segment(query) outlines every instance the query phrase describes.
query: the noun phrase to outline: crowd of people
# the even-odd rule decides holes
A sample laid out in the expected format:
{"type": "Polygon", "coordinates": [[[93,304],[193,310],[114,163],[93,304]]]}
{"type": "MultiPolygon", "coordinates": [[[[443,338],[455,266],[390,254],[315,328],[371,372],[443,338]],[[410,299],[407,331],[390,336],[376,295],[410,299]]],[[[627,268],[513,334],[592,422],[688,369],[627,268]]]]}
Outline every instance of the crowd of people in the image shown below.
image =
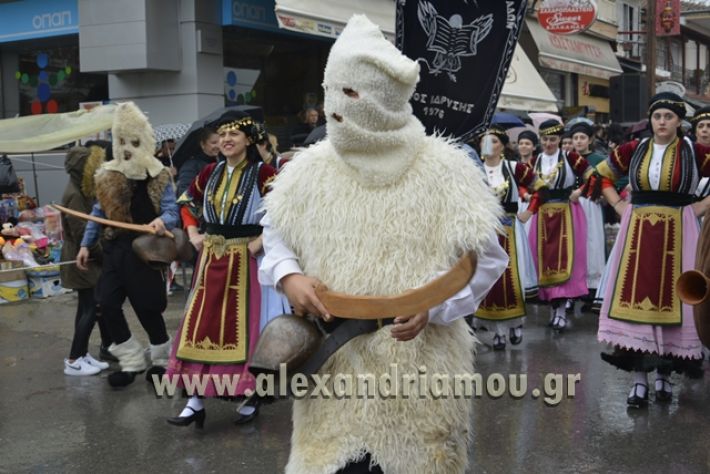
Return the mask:
{"type": "MultiPolygon", "coordinates": [[[[655,372],[655,400],[662,403],[672,399],[672,371],[698,377],[704,353],[689,306],[680,302],[674,285],[681,273],[694,267],[701,218],[708,206],[710,167],[710,109],[699,109],[690,120],[692,131],[684,134],[685,102],[673,93],[659,93],[650,100],[648,136],[626,141],[611,126],[607,143],[600,143],[596,128],[583,120],[566,125],[553,119],[518,135],[515,149],[506,130],[494,124],[474,145],[480,161],[475,168],[467,151],[440,138],[427,136],[408,103],[418,78],[419,65],[403,57],[365,18],[350,23],[333,47],[325,73],[328,137],[285,163],[263,125],[243,112],[227,111],[218,120],[204,125],[197,154],[173,172],[157,158],[150,123],[132,102],[118,106],[110,144],[77,148],[68,153],[65,166],[71,178],[63,204],[117,222],[144,225],[159,236],[183,227],[196,253],[191,289],[177,334],[168,334],[162,314],[166,307],[165,270],[139,258],[135,250],[136,232],[65,216],[67,260],[75,253],[80,271],[69,269],[63,275],[65,286],[79,290],[75,337],[64,369],[67,375],[92,375],[109,366],[88,354],[88,338],[95,323],[100,322],[103,356],[116,359],[120,367],[107,378],[112,387],[127,386],[139,375],[239,375],[237,423],[248,423],[259,414],[259,398],[250,396],[256,382],[248,367],[265,324],[285,313],[323,317],[327,333],[338,329],[314,290],[323,281],[333,290],[359,295],[397,294],[421,285],[467,250],[477,255],[478,269],[467,286],[444,304],[416,314],[389,315],[332,354],[324,370],[349,373],[385,371],[391,362],[443,372],[472,371],[474,339],[463,318],[468,315],[474,330],[489,329],[494,351],[522,343],[524,322],[530,303],[550,305],[549,328],[561,334],[569,329],[568,316],[580,299],[589,311],[595,298],[601,302],[597,339],[612,348],[601,357],[612,366],[634,374],[627,405],[642,408],[649,400],[648,372],[655,372]],[[122,306],[127,297],[149,339],[150,369],[142,346],[129,330],[122,306]],[[614,219],[621,225],[614,247],[607,253],[604,225],[614,219]]],[[[297,400],[294,404],[294,432],[288,472],[464,472],[470,402],[457,400],[421,405],[412,400],[297,400]],[[395,425],[409,443],[399,444],[387,428],[395,425]],[[407,449],[405,458],[391,446],[407,449]]],[[[204,394],[189,397],[183,410],[166,421],[174,425],[204,427],[207,399],[221,395],[211,380],[204,394]]],[[[317,125],[317,112],[309,117],[307,134],[317,125]]]]}

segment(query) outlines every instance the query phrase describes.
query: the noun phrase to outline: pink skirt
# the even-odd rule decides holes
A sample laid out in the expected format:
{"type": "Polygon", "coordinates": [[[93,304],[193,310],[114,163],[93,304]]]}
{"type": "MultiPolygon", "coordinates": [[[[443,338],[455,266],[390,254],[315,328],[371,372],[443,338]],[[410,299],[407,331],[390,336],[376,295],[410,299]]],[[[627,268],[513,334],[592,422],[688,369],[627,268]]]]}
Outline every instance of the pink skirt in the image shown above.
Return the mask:
{"type": "MultiPolygon", "coordinates": [[[[691,305],[682,304],[682,324],[678,326],[665,326],[637,323],[631,323],[609,318],[609,312],[621,263],[621,258],[631,219],[632,206],[628,206],[622,218],[616,244],[608,262],[608,282],[604,292],[597,337],[600,342],[607,343],[619,348],[646,352],[655,354],[697,359],[702,357],[702,345],[697,335],[691,305]]],[[[699,236],[699,224],[691,207],[687,206],[682,211],[682,225],[681,272],[695,268],[696,248],[699,236]]],[[[674,297],[678,298],[673,284],[674,297]]]]}
{"type": "MultiPolygon", "coordinates": [[[[574,231],[574,259],[572,269],[572,273],[570,279],[559,285],[552,287],[539,287],[538,296],[540,300],[547,301],[563,298],[573,298],[586,295],[588,291],[586,280],[587,274],[587,229],[585,213],[583,209],[579,203],[570,203],[573,227],[574,231]]],[[[528,236],[535,266],[539,268],[537,250],[538,237],[536,232],[538,215],[534,214],[531,220],[530,232],[528,236]]]]}

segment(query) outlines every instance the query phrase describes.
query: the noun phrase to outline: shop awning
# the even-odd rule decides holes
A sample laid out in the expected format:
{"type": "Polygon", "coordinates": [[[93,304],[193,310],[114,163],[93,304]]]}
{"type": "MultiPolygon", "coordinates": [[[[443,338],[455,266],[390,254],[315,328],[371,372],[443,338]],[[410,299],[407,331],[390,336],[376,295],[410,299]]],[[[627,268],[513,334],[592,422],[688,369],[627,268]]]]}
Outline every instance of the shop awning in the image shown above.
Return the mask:
{"type": "Polygon", "coordinates": [[[502,108],[527,111],[558,112],[557,100],[519,44],[515,48],[514,54],[498,104],[498,108],[502,108]]]}
{"type": "Polygon", "coordinates": [[[275,0],[275,11],[278,23],[281,28],[304,33],[334,38],[338,36],[351,16],[356,13],[362,13],[379,26],[387,37],[394,39],[395,21],[395,2],[391,0],[359,0],[355,2],[348,0],[330,0],[326,2],[319,0],[275,0]]]}
{"type": "Polygon", "coordinates": [[[550,33],[541,26],[536,21],[528,19],[526,23],[539,52],[539,61],[541,65],[552,69],[607,79],[623,72],[615,55],[608,42],[584,34],[568,35],[564,36],[550,33]]]}
{"type": "Polygon", "coordinates": [[[52,149],[111,128],[116,105],[102,105],[89,110],[78,110],[74,112],[25,116],[0,120],[0,153],[26,153],[44,151],[52,149]]]}

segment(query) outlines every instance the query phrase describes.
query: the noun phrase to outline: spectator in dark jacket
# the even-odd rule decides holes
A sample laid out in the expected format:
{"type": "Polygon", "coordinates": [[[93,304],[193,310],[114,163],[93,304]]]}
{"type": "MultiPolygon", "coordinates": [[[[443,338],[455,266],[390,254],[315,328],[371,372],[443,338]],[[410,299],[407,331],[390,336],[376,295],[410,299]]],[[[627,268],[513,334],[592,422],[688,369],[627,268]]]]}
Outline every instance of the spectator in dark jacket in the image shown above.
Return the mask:
{"type": "Polygon", "coordinates": [[[205,166],[217,160],[219,153],[219,136],[213,128],[206,127],[201,131],[200,142],[200,151],[183,164],[178,171],[177,186],[177,197],[179,198],[205,166]]]}
{"type": "MultiPolygon", "coordinates": [[[[101,266],[92,260],[87,271],[81,271],[73,265],[63,265],[60,269],[61,282],[63,287],[76,290],[78,297],[78,303],[74,325],[75,330],[69,357],[65,359],[64,370],[65,375],[93,375],[109,367],[107,363],[96,360],[88,352],[89,337],[98,319],[101,336],[101,356],[110,355],[107,350],[111,342],[103,322],[98,316],[97,305],[94,295],[94,288],[97,284],[101,271],[101,266]]],[[[93,175],[105,159],[105,150],[99,146],[90,147],[76,147],[69,150],[65,160],[65,168],[70,177],[62,199],[62,205],[71,209],[90,214],[95,198],[93,175]]],[[[85,220],[62,214],[63,239],[61,261],[73,260],[78,251],[86,224],[85,220]]]]}

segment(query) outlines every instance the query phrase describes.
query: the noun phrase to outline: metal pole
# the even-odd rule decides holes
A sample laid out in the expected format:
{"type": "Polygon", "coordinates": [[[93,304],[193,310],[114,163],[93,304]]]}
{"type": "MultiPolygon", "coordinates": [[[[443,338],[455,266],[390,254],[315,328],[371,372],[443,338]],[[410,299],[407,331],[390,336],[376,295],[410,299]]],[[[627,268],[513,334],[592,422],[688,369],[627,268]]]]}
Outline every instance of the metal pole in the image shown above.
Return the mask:
{"type": "Polygon", "coordinates": [[[35,199],[37,203],[38,206],[40,206],[39,193],[37,174],[35,160],[34,152],[32,152],[31,155],[33,178],[35,190],[35,199]]]}
{"type": "Polygon", "coordinates": [[[656,84],[656,65],[657,61],[656,54],[656,34],[655,30],[656,26],[656,0],[648,0],[647,23],[647,73],[648,95],[649,99],[655,94],[656,84]]]}

